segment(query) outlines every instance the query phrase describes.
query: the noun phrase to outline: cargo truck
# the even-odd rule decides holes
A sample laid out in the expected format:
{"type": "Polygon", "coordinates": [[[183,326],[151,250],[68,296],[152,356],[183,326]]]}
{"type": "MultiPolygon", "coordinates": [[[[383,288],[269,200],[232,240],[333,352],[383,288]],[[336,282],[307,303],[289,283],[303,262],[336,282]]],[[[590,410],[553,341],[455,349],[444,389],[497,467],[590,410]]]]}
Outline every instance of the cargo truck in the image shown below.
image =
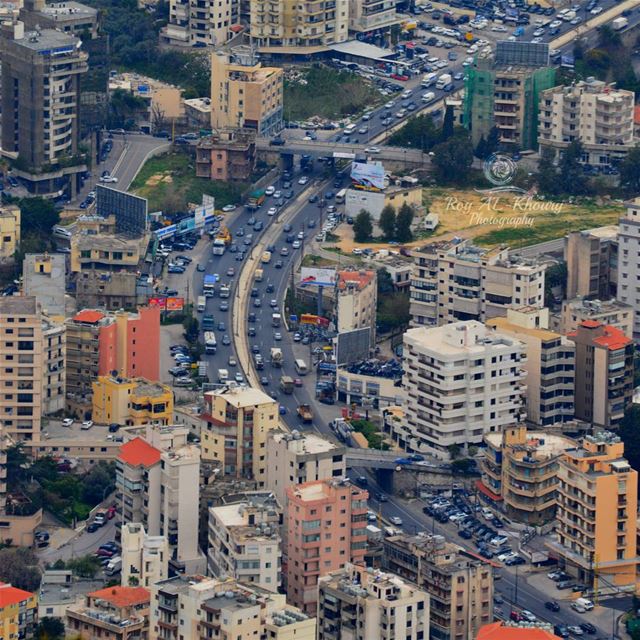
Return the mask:
{"type": "Polygon", "coordinates": [[[272,326],[275,327],[280,327],[281,323],[281,314],[279,313],[273,313],[272,316],[272,326]]]}
{"type": "Polygon", "coordinates": [[[294,381],[291,377],[287,376],[282,376],[280,380],[280,389],[286,394],[292,394],[294,389],[294,381]]]}
{"type": "Polygon", "coordinates": [[[202,323],[202,329],[205,331],[210,331],[215,329],[215,323],[213,315],[209,314],[203,316],[202,323]]]}
{"type": "Polygon", "coordinates": [[[309,404],[300,404],[297,409],[297,413],[303,423],[311,423],[313,418],[313,414],[311,408],[309,404]]]}
{"type": "Polygon", "coordinates": [[[270,359],[272,366],[277,367],[282,367],[283,355],[281,349],[275,347],[270,349],[270,359]]]}
{"type": "Polygon", "coordinates": [[[443,89],[449,84],[452,82],[452,78],[451,74],[446,73],[441,75],[440,75],[436,83],[436,88],[439,89],[443,89]]]}
{"type": "Polygon", "coordinates": [[[199,313],[203,313],[205,311],[206,307],[206,298],[203,294],[203,296],[198,296],[197,301],[197,310],[199,313]]]}
{"type": "Polygon", "coordinates": [[[256,210],[262,205],[265,200],[266,195],[264,189],[260,189],[251,193],[249,197],[246,205],[246,209],[251,210],[256,210]]]}
{"type": "Polygon", "coordinates": [[[256,282],[262,282],[264,274],[264,272],[262,268],[257,268],[255,272],[254,278],[256,282]]]}
{"type": "Polygon", "coordinates": [[[229,375],[228,370],[224,369],[218,369],[218,382],[221,383],[225,383],[229,380],[229,375]]]}
{"type": "Polygon", "coordinates": [[[213,274],[208,274],[204,276],[203,285],[203,292],[206,298],[214,297],[215,293],[215,288],[216,278],[213,274]]]}
{"type": "Polygon", "coordinates": [[[210,354],[215,354],[217,349],[217,343],[214,331],[205,331],[204,335],[205,349],[205,353],[210,354]]]}
{"type": "Polygon", "coordinates": [[[232,240],[232,235],[230,231],[223,225],[218,231],[214,240],[212,249],[213,255],[224,255],[227,247],[231,244],[232,240]]]}
{"type": "Polygon", "coordinates": [[[627,18],[625,17],[618,17],[613,20],[611,24],[612,29],[616,31],[619,31],[627,27],[629,23],[627,18]]]}

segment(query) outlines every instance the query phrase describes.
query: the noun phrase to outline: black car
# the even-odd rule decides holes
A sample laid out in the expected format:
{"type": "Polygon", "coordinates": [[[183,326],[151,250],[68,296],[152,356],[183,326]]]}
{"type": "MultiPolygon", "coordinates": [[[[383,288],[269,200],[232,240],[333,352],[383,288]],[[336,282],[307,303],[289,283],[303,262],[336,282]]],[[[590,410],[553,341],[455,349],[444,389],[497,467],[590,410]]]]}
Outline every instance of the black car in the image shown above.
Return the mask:
{"type": "Polygon", "coordinates": [[[280,269],[283,267],[283,263],[282,260],[277,260],[274,265],[276,269],[280,269]]]}
{"type": "Polygon", "coordinates": [[[268,293],[272,293],[275,291],[275,287],[274,286],[272,283],[268,283],[266,287],[266,292],[268,293]]]}
{"type": "Polygon", "coordinates": [[[253,337],[256,335],[256,331],[255,327],[251,326],[249,326],[247,332],[249,337],[253,337]]]}
{"type": "Polygon", "coordinates": [[[98,530],[100,527],[96,522],[92,522],[88,525],[87,526],[86,530],[88,533],[92,533],[98,530]]]}
{"type": "Polygon", "coordinates": [[[554,634],[559,637],[562,638],[568,638],[570,635],[568,629],[565,625],[555,625],[554,628],[554,634]]]}
{"type": "Polygon", "coordinates": [[[289,199],[293,198],[294,194],[295,193],[291,190],[288,190],[283,193],[285,199],[289,199]]]}
{"type": "Polygon", "coordinates": [[[471,539],[473,535],[472,532],[465,528],[463,528],[458,531],[458,534],[461,538],[466,539],[471,539]]]}
{"type": "MultiPolygon", "coordinates": [[[[308,198],[308,202],[310,203],[314,203],[318,201],[318,196],[317,194],[313,194],[308,198]]],[[[289,226],[288,224],[287,226],[289,226]]]]}
{"type": "Polygon", "coordinates": [[[114,433],[118,431],[120,427],[121,426],[117,423],[111,423],[108,428],[108,429],[110,433],[114,433]]]}
{"type": "Polygon", "coordinates": [[[597,632],[597,628],[592,624],[587,622],[584,622],[579,625],[582,630],[589,634],[594,634],[597,632]]]}
{"type": "Polygon", "coordinates": [[[548,601],[546,602],[545,603],[545,608],[549,610],[555,612],[559,612],[560,608],[559,604],[555,601],[548,601]]]}
{"type": "Polygon", "coordinates": [[[256,316],[255,312],[250,312],[248,315],[248,321],[251,322],[255,322],[256,320],[256,316]]]}

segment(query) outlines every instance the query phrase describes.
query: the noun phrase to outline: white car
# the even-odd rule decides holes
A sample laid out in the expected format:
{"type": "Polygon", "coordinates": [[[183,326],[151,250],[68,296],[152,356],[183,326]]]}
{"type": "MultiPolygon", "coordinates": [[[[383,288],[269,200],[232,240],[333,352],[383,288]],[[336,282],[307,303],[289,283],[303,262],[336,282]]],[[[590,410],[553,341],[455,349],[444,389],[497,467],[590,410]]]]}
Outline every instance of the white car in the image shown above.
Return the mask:
{"type": "Polygon", "coordinates": [[[295,240],[292,244],[292,248],[294,249],[298,249],[301,247],[301,243],[299,240],[295,240]]]}
{"type": "Polygon", "coordinates": [[[282,197],[282,193],[280,190],[276,190],[274,194],[273,193],[274,199],[279,199],[282,197]]]}
{"type": "Polygon", "coordinates": [[[222,208],[223,213],[224,212],[231,212],[235,210],[236,209],[236,205],[230,204],[226,205],[222,208]]]}
{"type": "Polygon", "coordinates": [[[535,43],[535,44],[543,42],[541,37],[534,37],[533,39],[532,37],[531,43],[535,43]]]}
{"type": "Polygon", "coordinates": [[[512,557],[515,557],[517,554],[511,551],[503,553],[502,553],[497,556],[497,559],[502,562],[506,561],[507,560],[512,557]]]}
{"type": "Polygon", "coordinates": [[[507,28],[503,25],[496,25],[491,28],[492,33],[493,32],[506,32],[507,30],[507,28]]]}
{"type": "Polygon", "coordinates": [[[107,176],[102,176],[100,177],[100,181],[104,183],[117,183],[118,179],[116,177],[109,175],[105,175],[107,176]]]}
{"type": "Polygon", "coordinates": [[[537,617],[531,612],[527,610],[522,610],[520,614],[523,619],[528,622],[535,622],[537,621],[537,617]]]}
{"type": "Polygon", "coordinates": [[[274,332],[274,340],[277,341],[281,341],[282,339],[282,335],[280,332],[276,332],[275,334],[274,332]]]}
{"type": "Polygon", "coordinates": [[[359,134],[365,134],[369,131],[368,126],[362,126],[358,131],[359,134]]]}
{"type": "Polygon", "coordinates": [[[555,20],[551,22],[549,26],[551,28],[556,28],[561,26],[562,24],[563,23],[559,20],[555,20]]]}
{"type": "Polygon", "coordinates": [[[582,22],[582,18],[579,16],[577,16],[571,20],[570,23],[570,24],[575,26],[576,25],[580,24],[582,22]]]}
{"type": "Polygon", "coordinates": [[[267,212],[268,217],[269,216],[273,216],[276,215],[277,211],[277,208],[275,207],[270,207],[267,212]]]}
{"type": "Polygon", "coordinates": [[[389,518],[389,521],[394,525],[398,526],[402,526],[403,522],[401,518],[397,516],[393,516],[389,518]]]}
{"type": "Polygon", "coordinates": [[[393,108],[394,104],[394,102],[393,101],[389,101],[384,105],[386,109],[390,109],[393,108]]]}
{"type": "Polygon", "coordinates": [[[242,373],[238,372],[235,375],[235,381],[239,383],[242,383],[244,380],[242,373]]]}
{"type": "Polygon", "coordinates": [[[300,185],[306,185],[308,182],[309,178],[307,176],[303,176],[299,178],[298,183],[300,185]]]}
{"type": "Polygon", "coordinates": [[[599,6],[595,7],[589,12],[593,15],[596,16],[603,12],[603,8],[599,6]]]}
{"type": "Polygon", "coordinates": [[[87,430],[93,427],[93,421],[89,420],[82,422],[81,430],[87,430]]]}
{"type": "Polygon", "coordinates": [[[534,37],[538,37],[544,35],[545,31],[541,28],[534,30],[533,35],[534,37]]]}
{"type": "Polygon", "coordinates": [[[61,424],[65,427],[71,427],[74,423],[74,419],[70,418],[66,418],[62,420],[61,424]]]}
{"type": "Polygon", "coordinates": [[[266,188],[265,193],[268,196],[270,196],[274,194],[275,192],[276,191],[274,186],[270,186],[266,188]]]}
{"type": "Polygon", "coordinates": [[[365,152],[368,153],[373,154],[377,154],[381,152],[380,148],[373,146],[374,147],[369,147],[365,148],[365,152]]]}

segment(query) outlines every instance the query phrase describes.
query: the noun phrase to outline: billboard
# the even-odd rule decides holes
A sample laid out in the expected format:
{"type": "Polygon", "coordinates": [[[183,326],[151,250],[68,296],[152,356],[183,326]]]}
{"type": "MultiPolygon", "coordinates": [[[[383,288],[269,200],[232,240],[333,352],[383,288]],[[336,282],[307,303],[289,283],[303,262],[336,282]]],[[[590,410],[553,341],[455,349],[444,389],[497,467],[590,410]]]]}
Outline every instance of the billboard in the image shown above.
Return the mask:
{"type": "Polygon", "coordinates": [[[300,324],[310,324],[326,328],[330,325],[330,320],[321,316],[310,314],[302,314],[300,318],[300,324]]]}
{"type": "Polygon", "coordinates": [[[495,65],[510,65],[530,67],[545,67],[549,65],[549,44],[545,43],[498,41],[496,44],[495,65]]]}
{"type": "Polygon", "coordinates": [[[152,297],[148,299],[148,305],[151,307],[159,308],[163,310],[166,308],[166,298],[164,297],[152,297]]]}
{"type": "Polygon", "coordinates": [[[96,185],[96,213],[100,216],[105,218],[111,215],[115,216],[117,233],[121,233],[138,236],[142,235],[146,231],[148,224],[148,203],[146,199],[102,185],[96,185]]]}
{"type": "Polygon", "coordinates": [[[335,340],[336,344],[336,362],[338,366],[360,361],[369,358],[371,342],[371,328],[364,328],[362,329],[340,333],[335,340]]]}
{"type": "Polygon", "coordinates": [[[352,185],[357,189],[361,189],[371,191],[382,191],[384,188],[384,168],[381,164],[353,162],[351,172],[352,185]]]}
{"type": "Polygon", "coordinates": [[[179,311],[183,310],[184,306],[184,298],[180,297],[166,297],[166,311],[179,311]]]}
{"type": "Polygon", "coordinates": [[[301,267],[301,276],[300,285],[311,285],[333,287],[336,283],[336,271],[333,269],[301,267]]]}

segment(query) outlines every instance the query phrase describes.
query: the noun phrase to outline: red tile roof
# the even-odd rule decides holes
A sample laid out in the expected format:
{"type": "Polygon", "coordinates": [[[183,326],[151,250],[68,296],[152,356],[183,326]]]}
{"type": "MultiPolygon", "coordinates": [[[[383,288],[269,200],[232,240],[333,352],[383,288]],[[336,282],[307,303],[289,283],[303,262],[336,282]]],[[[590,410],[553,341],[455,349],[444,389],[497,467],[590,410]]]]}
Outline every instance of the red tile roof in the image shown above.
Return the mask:
{"type": "Polygon", "coordinates": [[[141,587],[129,587],[115,586],[106,588],[87,594],[92,598],[98,598],[106,601],[118,608],[142,604],[150,602],[150,593],[148,589],[141,587]]]}
{"type": "Polygon", "coordinates": [[[596,328],[598,327],[602,324],[596,320],[584,320],[580,325],[586,328],[596,328]]]}
{"type": "Polygon", "coordinates": [[[520,628],[514,625],[506,625],[502,622],[497,622],[485,625],[479,629],[476,640],[560,640],[552,632],[542,628],[520,628]]]}
{"type": "Polygon", "coordinates": [[[157,449],[141,438],[137,437],[121,446],[118,458],[122,461],[133,466],[141,466],[150,467],[159,462],[161,457],[161,452],[157,449]]]}
{"type": "Polygon", "coordinates": [[[606,347],[610,350],[615,350],[622,349],[631,343],[631,339],[626,336],[621,330],[608,324],[605,328],[605,334],[599,337],[594,339],[594,343],[606,347]]]}
{"type": "Polygon", "coordinates": [[[92,324],[96,323],[106,316],[105,314],[99,311],[95,310],[83,310],[75,315],[72,320],[79,322],[83,322],[92,324]]]}
{"type": "Polygon", "coordinates": [[[5,583],[0,583],[0,609],[11,605],[15,605],[34,596],[31,592],[26,591],[13,587],[9,584],[5,583]]]}
{"type": "Polygon", "coordinates": [[[375,271],[358,271],[346,270],[337,272],[338,280],[338,288],[345,289],[348,283],[356,283],[359,289],[362,289],[372,281],[375,276],[375,271]]]}

